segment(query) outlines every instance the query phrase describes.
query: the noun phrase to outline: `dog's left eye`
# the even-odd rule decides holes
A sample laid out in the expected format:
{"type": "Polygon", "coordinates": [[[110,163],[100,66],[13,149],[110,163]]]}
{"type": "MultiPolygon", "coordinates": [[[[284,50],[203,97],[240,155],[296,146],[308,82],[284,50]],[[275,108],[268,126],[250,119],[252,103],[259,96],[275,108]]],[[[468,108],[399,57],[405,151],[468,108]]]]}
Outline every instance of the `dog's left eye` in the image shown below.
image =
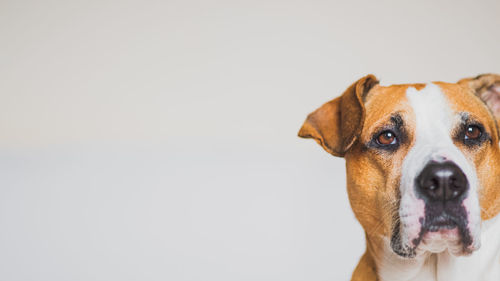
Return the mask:
{"type": "Polygon", "coordinates": [[[465,137],[464,135],[465,140],[476,140],[480,138],[482,134],[482,129],[475,125],[468,125],[465,131],[465,137]]]}
{"type": "Polygon", "coordinates": [[[378,144],[384,146],[393,145],[397,143],[397,139],[395,133],[389,130],[387,130],[382,132],[377,136],[376,140],[378,144]]]}

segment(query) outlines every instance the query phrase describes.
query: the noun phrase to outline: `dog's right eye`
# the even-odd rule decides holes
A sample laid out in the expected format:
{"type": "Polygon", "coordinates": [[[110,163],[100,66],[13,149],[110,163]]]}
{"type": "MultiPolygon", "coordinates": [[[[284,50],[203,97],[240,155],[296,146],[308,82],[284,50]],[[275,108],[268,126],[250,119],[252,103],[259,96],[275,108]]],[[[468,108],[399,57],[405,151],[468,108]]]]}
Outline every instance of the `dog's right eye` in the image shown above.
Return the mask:
{"type": "Polygon", "coordinates": [[[381,132],[376,138],[377,145],[378,144],[382,146],[388,146],[397,144],[397,138],[394,132],[389,130],[388,130],[381,132]]]}

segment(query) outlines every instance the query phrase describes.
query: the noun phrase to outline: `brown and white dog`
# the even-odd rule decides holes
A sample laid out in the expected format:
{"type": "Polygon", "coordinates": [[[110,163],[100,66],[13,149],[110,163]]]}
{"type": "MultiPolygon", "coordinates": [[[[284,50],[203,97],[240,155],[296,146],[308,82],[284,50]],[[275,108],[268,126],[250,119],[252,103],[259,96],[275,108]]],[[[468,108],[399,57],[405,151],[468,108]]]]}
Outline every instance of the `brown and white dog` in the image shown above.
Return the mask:
{"type": "Polygon", "coordinates": [[[323,105],[308,116],[299,133],[300,137],[315,139],[327,152],[346,159],[347,189],[350,203],[356,217],[364,229],[367,243],[366,250],[352,276],[352,280],[368,281],[373,280],[449,280],[500,280],[500,220],[498,214],[500,210],[500,153],[498,124],[500,120],[500,75],[488,74],[472,78],[461,79],[458,83],[435,82],[426,84],[410,84],[381,86],[373,75],[363,77],[352,85],[339,97],[323,105]]]}

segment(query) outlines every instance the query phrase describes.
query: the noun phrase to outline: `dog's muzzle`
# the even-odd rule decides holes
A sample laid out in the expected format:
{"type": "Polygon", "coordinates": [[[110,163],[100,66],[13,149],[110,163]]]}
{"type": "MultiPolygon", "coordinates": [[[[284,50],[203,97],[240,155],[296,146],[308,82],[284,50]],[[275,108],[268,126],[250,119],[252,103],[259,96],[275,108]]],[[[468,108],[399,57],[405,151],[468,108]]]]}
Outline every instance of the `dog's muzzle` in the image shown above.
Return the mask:
{"type": "Polygon", "coordinates": [[[463,246],[468,247],[472,242],[469,232],[468,227],[467,213],[463,204],[463,200],[467,195],[469,188],[469,183],[465,175],[459,167],[452,162],[437,162],[433,161],[428,163],[416,179],[415,187],[417,196],[423,199],[425,203],[425,216],[421,223],[422,226],[421,235],[413,241],[413,245],[418,245],[426,232],[437,232],[444,229],[452,229],[457,228],[463,246]]]}
{"type": "Polygon", "coordinates": [[[408,223],[404,224],[396,223],[391,243],[394,251],[401,256],[408,257],[415,256],[417,248],[432,252],[439,252],[447,248],[458,254],[468,254],[474,249],[470,228],[468,211],[465,202],[469,195],[470,185],[466,175],[458,165],[451,161],[438,161],[430,160],[416,176],[413,184],[415,197],[415,201],[420,201],[424,209],[419,213],[418,208],[412,210],[418,212],[418,222],[413,223],[414,235],[410,233],[401,234],[403,226],[408,227],[408,223]],[[401,235],[410,235],[411,239],[406,244],[402,242],[401,235]]]}

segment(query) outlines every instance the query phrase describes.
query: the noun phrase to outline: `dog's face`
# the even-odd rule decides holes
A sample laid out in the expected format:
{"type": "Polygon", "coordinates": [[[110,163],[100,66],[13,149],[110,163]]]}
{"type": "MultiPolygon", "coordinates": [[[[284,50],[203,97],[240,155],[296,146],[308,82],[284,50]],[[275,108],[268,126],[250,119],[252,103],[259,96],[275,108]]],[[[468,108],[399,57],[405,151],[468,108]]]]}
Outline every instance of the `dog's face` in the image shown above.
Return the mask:
{"type": "Polygon", "coordinates": [[[497,122],[500,92],[496,82],[500,83],[500,76],[486,75],[471,79],[465,79],[456,84],[438,82],[426,84],[379,86],[374,76],[367,76],[356,82],[340,97],[327,103],[309,115],[300,132],[300,136],[314,138],[329,152],[337,156],[344,156],[346,160],[348,193],[351,205],[356,216],[366,231],[368,239],[385,239],[395,253],[403,257],[413,257],[420,253],[430,252],[437,253],[448,250],[455,255],[471,254],[480,244],[481,221],[495,217],[500,210],[500,155],[497,122]]]}

